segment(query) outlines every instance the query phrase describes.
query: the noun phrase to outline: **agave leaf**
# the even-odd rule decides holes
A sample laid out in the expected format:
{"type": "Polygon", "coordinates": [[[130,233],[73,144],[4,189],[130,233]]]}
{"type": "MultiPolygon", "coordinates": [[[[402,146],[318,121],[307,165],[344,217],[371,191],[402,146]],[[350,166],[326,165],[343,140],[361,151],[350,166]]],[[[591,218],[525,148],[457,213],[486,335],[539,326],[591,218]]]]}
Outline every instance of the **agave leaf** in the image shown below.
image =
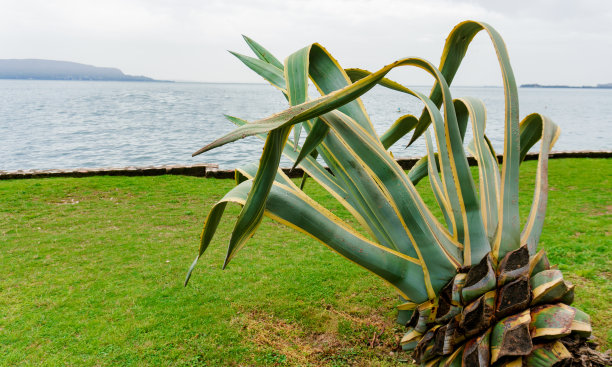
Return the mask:
{"type": "MultiPolygon", "coordinates": [[[[375,237],[377,237],[374,232],[373,228],[370,223],[364,219],[364,211],[353,195],[349,195],[335,176],[331,174],[311,156],[307,156],[301,161],[301,166],[304,171],[333,196],[356,218],[359,223],[375,237]]],[[[283,150],[283,154],[291,160],[295,161],[299,153],[295,149],[294,143],[289,139],[286,146],[283,150]]],[[[239,126],[245,125],[247,121],[231,116],[225,116],[229,120],[239,126]]],[[[256,135],[264,141],[267,135],[262,134],[256,135]]]]}
{"type": "Polygon", "coordinates": [[[428,160],[428,175],[430,179],[430,184],[436,200],[442,212],[448,227],[450,234],[452,235],[456,229],[456,225],[454,221],[454,217],[449,214],[453,211],[451,205],[442,189],[442,183],[438,174],[439,169],[433,148],[433,144],[429,132],[426,132],[426,144],[428,160]]]}
{"type": "MultiPolygon", "coordinates": [[[[313,82],[315,86],[322,95],[328,95],[348,87],[351,85],[351,81],[344,70],[325,48],[316,43],[313,45],[311,57],[317,61],[312,63],[309,71],[313,82]]],[[[376,134],[373,126],[362,102],[358,97],[364,93],[360,93],[354,97],[349,99],[348,103],[343,103],[338,105],[338,110],[355,120],[361,126],[372,135],[376,134]]],[[[365,84],[362,91],[365,92],[376,84],[369,85],[365,84]]],[[[357,90],[361,89],[358,86],[357,90]]]]}
{"type": "MultiPolygon", "coordinates": [[[[499,223],[493,248],[495,258],[502,258],[507,252],[520,247],[520,225],[518,209],[518,172],[520,148],[518,129],[518,93],[516,84],[505,45],[497,31],[484,22],[466,21],[457,25],[450,33],[445,44],[439,69],[445,81],[450,85],[467,51],[469,45],[476,34],[482,30],[486,31],[496,51],[504,83],[505,105],[505,129],[504,162],[502,170],[501,201],[499,208],[499,223]]],[[[424,110],[415,129],[409,145],[422,135],[431,122],[431,117],[428,111],[424,110]]],[[[442,105],[444,92],[440,80],[436,80],[431,92],[430,98],[438,108],[442,105]]]]}
{"type": "MultiPolygon", "coordinates": [[[[323,158],[326,162],[334,171],[336,175],[342,178],[344,185],[352,188],[353,198],[354,203],[351,207],[358,210],[361,218],[368,217],[370,222],[364,227],[369,229],[383,244],[389,247],[395,247],[393,243],[385,232],[381,230],[381,219],[386,217],[372,212],[372,202],[376,202],[376,184],[370,177],[364,177],[362,181],[369,181],[367,182],[360,182],[361,189],[357,188],[353,182],[349,174],[343,172],[344,168],[336,160],[339,155],[340,162],[346,162],[351,158],[342,152],[337,152],[342,147],[332,139],[326,143],[331,144],[335,150],[335,156],[330,154],[328,149],[325,147],[320,148],[323,154],[323,158]],[[374,198],[368,204],[364,198],[364,187],[369,189],[370,194],[366,195],[374,198]],[[373,194],[372,192],[373,187],[375,189],[373,194]]],[[[324,79],[317,85],[322,94],[328,88],[340,85],[348,85],[348,78],[334,60],[326,52],[322,47],[312,47],[317,50],[310,65],[321,63],[324,67],[312,67],[313,70],[319,70],[318,77],[324,79]]],[[[363,125],[373,131],[362,104],[358,101],[352,101],[344,110],[361,119],[363,125]]],[[[316,85],[318,81],[313,78],[316,85]]],[[[394,224],[390,221],[390,225],[394,224]]],[[[306,126],[309,126],[308,121],[306,126]]]]}
{"type": "Polygon", "coordinates": [[[457,116],[448,86],[438,71],[432,66],[436,77],[437,83],[441,86],[444,106],[444,123],[435,118],[433,123],[441,164],[442,182],[447,194],[447,199],[450,203],[453,210],[454,220],[456,231],[454,235],[464,246],[463,254],[464,260],[464,265],[471,265],[481,260],[491,249],[487,238],[483,220],[480,210],[480,206],[473,179],[462,144],[462,135],[465,131],[465,121],[457,116]]]}
{"type": "MultiPolygon", "coordinates": [[[[240,173],[246,180],[253,180],[255,177],[259,168],[256,163],[249,163],[247,164],[236,168],[236,171],[240,173]]],[[[285,186],[294,190],[299,190],[299,188],[294,184],[292,180],[279,169],[277,169],[277,173],[274,179],[276,183],[281,184],[285,186]]],[[[241,183],[245,181],[241,181],[241,183]]]]}
{"type": "MultiPolygon", "coordinates": [[[[427,154],[419,159],[409,171],[408,173],[408,177],[415,186],[420,182],[420,180],[428,175],[428,168],[429,160],[427,154]]],[[[438,154],[434,152],[435,162],[436,160],[435,168],[439,167],[439,161],[438,154]]]]}
{"type": "MultiPolygon", "coordinates": [[[[378,183],[364,170],[355,164],[355,153],[350,151],[336,136],[328,134],[318,149],[323,159],[331,169],[334,175],[341,181],[346,189],[362,209],[363,215],[380,243],[391,248],[396,248],[405,253],[415,255],[406,240],[406,234],[396,212],[389,203],[388,195],[381,192],[378,183]]],[[[350,81],[344,71],[325,49],[318,45],[313,45],[311,57],[313,57],[310,68],[311,78],[321,94],[332,93],[337,89],[349,85],[350,81]]],[[[355,100],[337,109],[349,117],[371,136],[376,136],[374,130],[361,101],[355,100]]]]}
{"type": "MultiPolygon", "coordinates": [[[[439,77],[439,72],[428,62],[419,58],[408,58],[399,60],[360,80],[341,89],[331,89],[334,91],[315,99],[292,107],[286,110],[263,119],[251,122],[232,131],[195,152],[193,156],[245,137],[261,133],[265,133],[278,128],[295,124],[321,115],[336,109],[346,114],[357,121],[370,135],[376,135],[361,102],[357,98],[375,86],[388,72],[397,67],[410,65],[421,68],[439,77]]],[[[311,60],[312,67],[309,71],[315,84],[324,94],[330,88],[340,85],[329,74],[332,69],[321,67],[315,67],[315,63],[311,60]]],[[[313,44],[311,50],[323,64],[333,63],[331,58],[320,45],[313,44]]],[[[337,72],[344,72],[339,67],[337,72]]]]}
{"type": "MultiPolygon", "coordinates": [[[[282,153],[292,126],[288,125],[272,131],[267,136],[258,171],[253,181],[253,187],[233,229],[229,244],[224,266],[225,267],[253,234],[261,222],[263,217],[264,205],[276,175],[282,153]]],[[[284,74],[287,86],[288,101],[292,106],[305,102],[308,97],[307,91],[308,83],[308,58],[310,51],[310,47],[306,47],[294,53],[287,58],[284,70],[284,74]]]]}
{"type": "MultiPolygon", "coordinates": [[[[485,30],[488,34],[496,51],[504,80],[508,79],[514,81],[506,48],[501,36],[490,26],[484,22],[470,21],[465,21],[455,26],[447,38],[443,51],[439,69],[447,83],[451,84],[472,40],[479,31],[485,30]]],[[[423,134],[431,122],[430,118],[424,109],[419,119],[419,123],[415,130],[409,145],[413,143],[419,137],[423,134]]],[[[438,107],[442,105],[442,92],[440,84],[436,82],[431,90],[430,97],[438,107]]],[[[506,96],[506,117],[508,117],[508,107],[514,107],[515,103],[509,106],[508,96],[506,96]]],[[[505,85],[505,89],[511,87],[505,85]]]]}
{"type": "Polygon", "coordinates": [[[230,51],[231,54],[235,56],[248,67],[273,85],[284,93],[286,93],[286,85],[283,73],[283,67],[279,68],[264,61],[237,53],[230,51]]]}
{"type": "Polygon", "coordinates": [[[387,194],[387,198],[402,220],[402,225],[411,242],[417,257],[423,261],[423,267],[428,284],[432,291],[441,289],[453,275],[458,264],[455,260],[460,259],[460,245],[453,242],[449,235],[430,212],[401,168],[388,154],[378,139],[369,135],[347,116],[338,111],[334,111],[321,117],[344,141],[345,145],[356,152],[355,158],[360,165],[366,167],[370,175],[375,177],[386,193],[408,193],[401,195],[391,195],[387,194]],[[421,244],[431,244],[428,246],[421,246],[421,244]]]}
{"type": "MultiPolygon", "coordinates": [[[[413,64],[426,70],[436,78],[437,84],[441,86],[442,96],[444,104],[444,121],[439,117],[438,108],[432,101],[423,95],[387,78],[380,79],[379,84],[388,88],[410,94],[422,100],[426,105],[425,109],[429,115],[429,121],[435,121],[434,127],[440,155],[440,169],[442,173],[442,186],[445,192],[445,201],[450,203],[452,218],[449,222],[449,230],[464,246],[464,264],[469,265],[479,261],[490,249],[486,235],[473,180],[461,142],[466,130],[467,116],[461,116],[457,118],[448,87],[437,69],[430,64],[426,62],[422,64],[413,64]]],[[[361,81],[373,75],[369,71],[360,69],[349,69],[351,79],[361,81]]]]}
{"type": "MultiPolygon", "coordinates": [[[[404,250],[409,250],[409,245],[405,239],[406,234],[397,215],[390,204],[388,198],[381,190],[375,179],[356,162],[355,152],[351,151],[334,134],[328,134],[317,148],[323,159],[327,164],[346,190],[367,223],[367,226],[379,242],[384,246],[401,251],[398,245],[404,246],[404,250]]],[[[331,88],[348,85],[348,79],[343,70],[331,56],[321,46],[312,47],[311,78],[321,93],[329,92],[331,88]]],[[[341,109],[360,119],[359,126],[368,131],[374,130],[360,101],[351,101],[346,107],[341,109]]],[[[304,126],[312,133],[315,128],[307,121],[304,126]]],[[[415,253],[403,252],[415,257],[415,253]]]]}
{"type": "Polygon", "coordinates": [[[284,65],[272,54],[266,49],[262,46],[247,36],[243,35],[243,37],[247,44],[260,60],[264,61],[282,70],[284,65]]]}
{"type": "MultiPolygon", "coordinates": [[[[418,295],[421,299],[427,295],[423,280],[423,272],[418,260],[386,248],[366,239],[326,209],[312,200],[302,192],[286,186],[276,180],[270,191],[269,197],[265,204],[265,214],[272,219],[306,234],[318,240],[336,252],[379,276],[395,287],[403,297],[408,298],[407,294],[418,295]]],[[[233,189],[223,198],[221,202],[232,202],[245,205],[253,180],[248,180],[233,189]]],[[[279,171],[278,176],[284,175],[279,171]]]]}
{"type": "Polygon", "coordinates": [[[536,182],[532,206],[521,236],[521,243],[526,243],[531,255],[535,255],[542,230],[545,216],[548,194],[548,155],[559,136],[560,130],[558,126],[545,116],[538,114],[531,114],[526,117],[521,124],[522,130],[521,136],[525,135],[538,136],[542,137],[536,177],[536,182]]]}
{"type": "Polygon", "coordinates": [[[561,366],[571,364],[572,355],[560,341],[557,341],[549,343],[535,345],[531,354],[523,359],[526,366],[541,367],[561,366]]]}
{"type": "Polygon", "coordinates": [[[404,115],[397,119],[391,127],[382,135],[380,139],[383,146],[388,149],[396,142],[404,136],[409,132],[413,130],[418,122],[418,120],[415,116],[411,115],[404,115]]]}
{"type": "Polygon", "coordinates": [[[530,329],[532,338],[542,340],[557,339],[570,334],[572,330],[571,328],[576,312],[575,308],[560,303],[555,305],[551,304],[536,307],[531,310],[531,322],[530,329]]]}
{"type": "MultiPolygon", "coordinates": [[[[407,58],[394,63],[369,76],[368,76],[349,86],[319,98],[313,101],[309,101],[268,118],[242,126],[231,133],[202,149],[206,150],[233,140],[246,134],[251,135],[290,125],[316,116],[323,111],[330,110],[351,100],[373,87],[388,71],[398,66],[411,65],[425,69],[438,78],[441,78],[439,72],[429,63],[424,60],[416,58],[407,58]]],[[[452,262],[456,256],[455,251],[459,248],[452,239],[429,212],[428,223],[426,227],[438,238],[432,243],[442,243],[446,258],[452,262]]],[[[444,285],[450,277],[446,271],[441,271],[436,283],[441,282],[438,288],[444,285]]],[[[448,111],[453,110],[452,101],[448,92],[448,88],[445,88],[448,111]]],[[[345,176],[355,184],[361,184],[360,179],[355,179],[359,175],[345,176]]],[[[422,213],[429,210],[423,205],[419,208],[422,213]]],[[[365,200],[372,199],[373,195],[368,194],[365,200]]],[[[367,125],[359,124],[367,132],[367,125]]],[[[384,215],[385,223],[389,221],[389,217],[384,215]]],[[[422,243],[432,242],[431,239],[422,243]]],[[[362,173],[365,179],[369,178],[362,173]]],[[[389,158],[385,151],[385,157],[389,158]]],[[[412,187],[416,195],[416,190],[412,187]]],[[[449,111],[448,116],[452,115],[449,111]]],[[[467,167],[467,160],[465,166],[467,167]]]]}
{"type": "Polygon", "coordinates": [[[315,122],[306,139],[303,145],[300,150],[299,154],[297,158],[294,162],[292,169],[301,163],[302,159],[308,155],[316,151],[315,149],[319,146],[329,131],[329,127],[324,123],[318,119],[315,119],[315,122]]]}
{"type": "MultiPolygon", "coordinates": [[[[200,244],[198,254],[189,269],[185,279],[184,284],[186,286],[196,265],[198,260],[205,251],[210,243],[215,233],[219,223],[223,215],[227,202],[222,200],[215,204],[209,213],[205,221],[204,227],[201,236],[200,244]]],[[[229,192],[226,196],[230,194],[229,192]]]]}
{"type": "Polygon", "coordinates": [[[240,214],[232,232],[225,261],[223,267],[225,268],[238,251],[242,248],[248,239],[252,236],[259,225],[263,216],[264,205],[273,182],[280,160],[280,156],[291,128],[284,128],[272,131],[268,135],[261,158],[261,162],[267,162],[261,165],[254,180],[253,188],[240,214]]]}
{"type": "MultiPolygon", "coordinates": [[[[301,163],[302,169],[311,177],[337,199],[358,219],[362,216],[354,210],[354,206],[346,201],[351,199],[347,194],[347,193],[338,182],[336,178],[332,175],[311,156],[305,156],[301,163]]],[[[297,159],[300,151],[291,140],[287,140],[287,145],[282,152],[286,157],[293,161],[297,159]]],[[[242,119],[235,117],[226,115],[225,117],[238,126],[246,125],[248,122],[242,119]]],[[[265,134],[259,134],[257,136],[263,140],[267,139],[265,134]]]]}
{"type": "Polygon", "coordinates": [[[458,115],[469,116],[472,123],[473,141],[473,154],[478,163],[480,192],[480,206],[484,223],[489,241],[493,242],[498,223],[498,204],[500,197],[500,176],[499,169],[496,158],[492,153],[485,139],[486,115],[486,111],[484,105],[481,100],[467,97],[455,100],[454,102],[456,111],[458,115]]]}

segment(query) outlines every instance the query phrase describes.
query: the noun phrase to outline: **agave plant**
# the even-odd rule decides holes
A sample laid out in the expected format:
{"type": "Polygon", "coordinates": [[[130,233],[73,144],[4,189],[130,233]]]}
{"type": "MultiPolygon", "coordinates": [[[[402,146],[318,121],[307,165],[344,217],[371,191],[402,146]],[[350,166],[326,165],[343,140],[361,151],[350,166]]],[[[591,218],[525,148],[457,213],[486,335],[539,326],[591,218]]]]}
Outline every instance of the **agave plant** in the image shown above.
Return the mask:
{"type": "Polygon", "coordinates": [[[548,154],[559,135],[559,127],[543,115],[532,113],[519,122],[517,88],[504,42],[494,29],[483,22],[467,21],[456,26],[447,38],[439,68],[426,60],[414,57],[398,60],[373,73],[359,69],[343,69],[321,45],[314,43],[290,55],[283,64],[257,42],[245,37],[256,58],[235,54],[242,62],[282,92],[291,106],[280,113],[252,122],[228,116],[239,128],[198,150],[194,155],[254,134],[266,140],[260,162],[236,169],[237,185],[215,204],[205,221],[199,252],[186,278],[186,284],[197,261],[210,244],[228,201],[244,206],[234,226],[223,268],[227,265],[257,229],[264,215],[309,235],[388,282],[399,292],[398,322],[408,327],[401,341],[402,349],[413,352],[416,362],[426,366],[558,366],[572,358],[560,339],[571,334],[586,338],[591,332],[589,316],[571,306],[574,286],[564,280],[560,271],[551,267],[544,252],[537,250],[547,203],[547,178],[548,154]],[[452,99],[449,87],[474,35],[485,30],[495,49],[503,77],[505,100],[505,137],[501,166],[485,133],[486,115],[482,101],[472,98],[452,99]],[[381,137],[376,133],[359,97],[378,84],[419,99],[425,106],[420,116],[403,115],[381,137]],[[278,168],[282,153],[304,170],[305,174],[334,196],[356,219],[370,236],[362,234],[309,197],[278,168]],[[521,231],[518,204],[519,166],[530,148],[541,141],[532,208],[521,231]],[[388,147],[412,132],[411,143],[424,135],[428,153],[407,174],[392,157],[388,147]],[[428,96],[386,78],[388,71],[403,66],[419,67],[432,75],[435,85],[428,96]],[[444,220],[434,216],[414,186],[427,175],[444,220]],[[469,120],[473,136],[468,148],[478,163],[478,183],[472,176],[463,144],[469,120]],[[322,96],[315,99],[308,98],[309,80],[322,96]],[[307,134],[303,144],[299,146],[301,131],[307,134]]]}

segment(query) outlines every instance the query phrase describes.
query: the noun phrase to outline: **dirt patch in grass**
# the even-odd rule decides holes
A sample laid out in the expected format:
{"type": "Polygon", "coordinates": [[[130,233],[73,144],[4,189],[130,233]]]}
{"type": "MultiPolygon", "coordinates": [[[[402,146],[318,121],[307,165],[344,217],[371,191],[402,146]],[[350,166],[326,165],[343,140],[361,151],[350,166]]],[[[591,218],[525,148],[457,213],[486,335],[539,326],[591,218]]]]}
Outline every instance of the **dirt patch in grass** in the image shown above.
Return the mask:
{"type": "Polygon", "coordinates": [[[279,364],[286,365],[305,366],[309,365],[324,366],[351,365],[351,366],[370,365],[375,361],[382,365],[394,365],[403,361],[406,367],[405,360],[409,356],[402,354],[397,355],[400,335],[393,322],[377,315],[370,315],[363,317],[353,315],[337,310],[327,304],[326,308],[330,313],[330,318],[326,323],[326,331],[320,332],[313,332],[296,322],[290,322],[260,311],[253,311],[242,313],[231,321],[233,326],[240,327],[249,335],[248,341],[256,345],[256,349],[264,356],[263,361],[257,360],[266,364],[275,365],[279,364]]]}
{"type": "Polygon", "coordinates": [[[309,333],[296,323],[290,323],[260,311],[252,311],[245,314],[241,314],[232,320],[232,325],[239,326],[247,332],[249,336],[249,341],[256,345],[258,350],[265,354],[268,351],[274,351],[278,356],[283,356],[290,365],[306,365],[314,363],[323,355],[332,353],[342,347],[344,343],[337,338],[333,333],[327,333],[317,334],[309,333]]]}

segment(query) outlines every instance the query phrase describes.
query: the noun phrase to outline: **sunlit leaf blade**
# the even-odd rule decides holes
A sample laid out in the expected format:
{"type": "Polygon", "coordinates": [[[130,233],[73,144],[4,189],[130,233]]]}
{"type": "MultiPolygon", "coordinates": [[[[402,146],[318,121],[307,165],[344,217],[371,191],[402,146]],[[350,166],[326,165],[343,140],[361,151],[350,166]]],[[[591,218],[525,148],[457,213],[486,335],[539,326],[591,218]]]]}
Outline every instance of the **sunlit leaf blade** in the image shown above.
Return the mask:
{"type": "MultiPolygon", "coordinates": [[[[320,241],[341,255],[363,267],[389,282],[408,300],[407,294],[420,296],[420,298],[427,297],[427,292],[424,286],[422,270],[418,260],[386,248],[366,239],[343,222],[332,213],[309,198],[301,191],[291,189],[281,184],[277,180],[271,189],[265,205],[265,214],[271,218],[307,234],[320,241]]],[[[251,190],[252,180],[248,180],[228,192],[218,205],[232,202],[244,205],[251,190]]]]}
{"type": "MultiPolygon", "coordinates": [[[[193,156],[245,137],[270,131],[281,127],[295,124],[319,116],[335,109],[343,112],[347,110],[352,113],[347,116],[358,115],[360,120],[355,119],[358,123],[361,119],[360,126],[373,135],[376,135],[370,121],[357,98],[371,89],[390,71],[395,68],[409,65],[418,67],[431,72],[435,69],[431,64],[421,58],[406,58],[392,63],[354,83],[313,100],[308,101],[263,119],[248,123],[218,139],[195,152],[193,156]]],[[[314,63],[311,69],[311,75],[316,86],[323,92],[327,91],[321,87],[328,83],[332,85],[339,83],[331,83],[333,79],[323,73],[330,70],[323,68],[315,68],[314,63]],[[312,74],[314,68],[323,82],[317,84],[317,80],[312,74]]],[[[312,48],[318,54],[323,52],[322,48],[316,48],[314,44],[312,48]]],[[[321,60],[329,60],[324,58],[321,60]]]]}
{"type": "Polygon", "coordinates": [[[260,162],[265,162],[265,164],[260,164],[258,172],[253,181],[253,187],[245,204],[241,211],[233,230],[228,247],[226,258],[223,267],[225,268],[238,251],[242,248],[248,239],[252,236],[259,225],[263,216],[263,208],[276,174],[283,148],[290,132],[290,128],[286,127],[281,129],[275,130],[268,134],[260,162]]]}
{"type": "Polygon", "coordinates": [[[531,114],[526,117],[521,124],[524,134],[532,130],[535,136],[540,135],[542,139],[540,147],[533,202],[528,218],[521,234],[521,243],[527,244],[530,254],[535,255],[537,246],[542,230],[545,216],[548,194],[548,156],[560,133],[560,128],[545,116],[538,114],[531,114]]]}
{"type": "Polygon", "coordinates": [[[438,289],[445,284],[455,271],[454,268],[459,264],[455,262],[460,257],[459,248],[448,235],[430,212],[401,168],[387,153],[378,140],[357,127],[355,123],[347,116],[338,112],[332,112],[320,117],[342,138],[346,145],[356,152],[355,158],[361,161],[384,189],[387,193],[403,192],[408,193],[403,195],[389,195],[388,199],[402,219],[404,229],[410,238],[413,247],[417,255],[424,263],[424,271],[426,275],[426,282],[430,280],[434,290],[438,289]],[[428,269],[436,269],[429,273],[428,269]],[[363,154],[366,150],[369,154],[363,154]],[[422,247],[421,244],[429,244],[422,247]]]}
{"type": "MultiPolygon", "coordinates": [[[[208,247],[214,235],[222,217],[227,203],[222,200],[214,205],[207,217],[205,221],[204,227],[201,236],[200,245],[197,257],[196,258],[190,267],[186,276],[184,283],[185,287],[188,284],[189,280],[198,260],[208,247]]],[[[228,193],[226,196],[230,194],[228,193]]]]}
{"type": "MultiPolygon", "coordinates": [[[[428,176],[428,155],[425,155],[416,162],[408,172],[408,177],[415,186],[419,183],[421,179],[428,176]]],[[[436,161],[436,167],[439,167],[439,163],[438,154],[434,152],[434,156],[436,161]]]]}
{"type": "MultiPolygon", "coordinates": [[[[338,178],[329,173],[327,169],[317,162],[315,157],[307,156],[302,161],[300,165],[303,170],[319,184],[337,199],[362,225],[365,229],[371,232],[375,236],[372,228],[364,218],[363,210],[359,205],[354,196],[348,194],[346,190],[338,180],[338,178]]],[[[299,150],[296,152],[294,143],[289,139],[286,146],[283,150],[283,154],[294,162],[297,158],[299,150]]],[[[225,115],[227,119],[239,126],[242,126],[248,122],[239,118],[225,115]]],[[[265,141],[266,135],[262,134],[256,135],[265,141]]],[[[346,182],[342,184],[346,187],[346,182]]]]}
{"type": "MultiPolygon", "coordinates": [[[[262,220],[264,206],[276,175],[282,153],[287,141],[292,126],[288,125],[274,130],[268,134],[257,173],[253,181],[253,186],[232,232],[224,267],[229,263],[238,250],[242,248],[248,239],[252,236],[262,220]]],[[[284,79],[286,80],[288,100],[291,105],[297,105],[305,102],[308,97],[308,59],[311,47],[306,47],[290,55],[285,62],[284,73],[284,79]]]]}
{"type": "MultiPolygon", "coordinates": [[[[450,203],[452,216],[451,221],[453,226],[450,230],[460,242],[464,243],[464,260],[466,265],[479,261],[490,249],[479,208],[475,187],[462,145],[463,136],[466,130],[467,117],[457,120],[449,90],[438,70],[430,64],[426,63],[417,66],[424,69],[434,76],[441,87],[442,99],[444,103],[444,121],[440,118],[438,108],[431,100],[420,93],[407,88],[396,82],[385,78],[380,80],[379,84],[391,89],[414,95],[426,104],[425,110],[429,115],[429,121],[436,121],[435,127],[437,144],[440,155],[440,167],[442,174],[442,183],[445,193],[446,201],[450,203]]],[[[363,80],[372,75],[369,71],[358,69],[350,69],[349,73],[354,80],[363,80]]]]}
{"type": "MultiPolygon", "coordinates": [[[[317,43],[312,45],[311,61],[309,73],[315,86],[322,95],[329,94],[342,89],[350,85],[351,81],[345,71],[331,55],[326,49],[317,43]]],[[[371,134],[374,135],[375,131],[373,126],[362,102],[358,97],[364,93],[358,93],[346,103],[338,105],[338,110],[350,117],[371,134]]],[[[368,90],[376,84],[369,85],[364,85],[364,92],[368,90]]]]}
{"type": "MultiPolygon", "coordinates": [[[[249,163],[236,168],[236,171],[241,173],[241,175],[245,177],[245,180],[250,180],[254,179],[257,173],[259,166],[255,163],[249,163]]],[[[298,188],[289,177],[285,175],[281,169],[277,169],[277,173],[274,179],[276,183],[281,184],[295,190],[298,190],[298,188]]]]}
{"type": "Polygon", "coordinates": [[[300,164],[303,159],[308,155],[316,151],[315,149],[319,146],[329,131],[329,127],[324,123],[318,119],[316,119],[314,124],[307,136],[297,158],[294,163],[293,168],[300,164]]]}
{"type": "Polygon", "coordinates": [[[243,37],[247,44],[260,60],[264,61],[282,70],[284,65],[272,54],[262,46],[247,36],[243,35],[243,37]]]}
{"type": "Polygon", "coordinates": [[[397,119],[394,123],[380,138],[381,142],[385,149],[389,149],[392,145],[411,131],[412,131],[418,122],[418,120],[415,116],[411,115],[404,115],[397,119]]]}
{"type": "Polygon", "coordinates": [[[500,197],[500,173],[496,158],[492,153],[486,140],[484,134],[486,126],[486,111],[484,105],[480,100],[468,97],[464,97],[454,101],[456,112],[459,115],[469,116],[472,123],[473,143],[470,148],[473,146],[473,154],[477,161],[479,173],[479,181],[480,205],[483,219],[489,241],[492,244],[498,224],[498,204],[500,197]]]}
{"type": "Polygon", "coordinates": [[[438,173],[438,165],[436,157],[436,153],[434,153],[433,146],[429,132],[425,132],[426,141],[427,155],[429,159],[427,160],[428,164],[428,174],[431,187],[438,205],[442,212],[451,236],[456,228],[454,221],[454,217],[450,215],[452,211],[451,205],[444,193],[438,173]]]}
{"type": "Polygon", "coordinates": [[[230,53],[236,57],[248,67],[269,82],[274,86],[284,92],[286,88],[286,85],[283,73],[283,69],[281,67],[280,69],[264,61],[237,53],[230,51],[230,53]]]}

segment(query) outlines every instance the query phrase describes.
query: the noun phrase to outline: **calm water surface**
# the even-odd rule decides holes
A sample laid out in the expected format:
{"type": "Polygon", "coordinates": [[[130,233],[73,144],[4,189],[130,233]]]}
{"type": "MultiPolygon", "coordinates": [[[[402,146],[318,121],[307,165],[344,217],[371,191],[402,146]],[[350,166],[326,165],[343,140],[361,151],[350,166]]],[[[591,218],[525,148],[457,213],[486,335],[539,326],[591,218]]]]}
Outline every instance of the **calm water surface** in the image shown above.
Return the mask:
{"type": "MultiPolygon", "coordinates": [[[[190,154],[235,127],[222,116],[228,114],[252,121],[280,111],[286,107],[286,101],[276,89],[264,84],[148,83],[116,82],[0,80],[0,170],[138,166],[169,164],[217,163],[222,168],[231,169],[247,161],[258,160],[264,141],[251,137],[222,147],[194,158],[190,154]]],[[[612,90],[578,89],[519,89],[521,118],[532,112],[539,112],[549,116],[562,127],[562,134],[554,150],[612,150],[612,90]]],[[[407,113],[420,115],[422,106],[415,98],[382,88],[375,89],[362,98],[377,131],[380,135],[400,116],[407,113]]],[[[497,150],[501,151],[503,144],[503,90],[499,88],[469,87],[453,87],[453,97],[472,96],[482,99],[488,108],[487,132],[497,150]]],[[[422,156],[425,151],[421,140],[406,150],[407,137],[391,148],[395,156],[422,156]]],[[[416,87],[426,93],[429,87],[416,87]]]]}

